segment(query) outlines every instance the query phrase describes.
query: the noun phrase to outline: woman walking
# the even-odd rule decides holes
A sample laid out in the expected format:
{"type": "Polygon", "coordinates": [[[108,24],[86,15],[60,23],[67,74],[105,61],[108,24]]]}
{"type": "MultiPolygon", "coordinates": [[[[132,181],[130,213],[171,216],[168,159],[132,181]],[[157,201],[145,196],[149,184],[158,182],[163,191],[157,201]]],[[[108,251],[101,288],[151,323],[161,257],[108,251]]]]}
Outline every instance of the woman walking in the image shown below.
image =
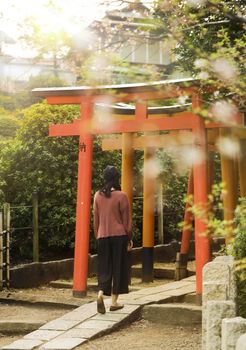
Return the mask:
{"type": "Polygon", "coordinates": [[[128,199],[126,194],[121,191],[120,182],[120,174],[116,167],[112,166],[107,166],[103,172],[104,186],[95,194],[93,207],[94,213],[94,229],[95,237],[98,242],[98,286],[97,311],[102,314],[106,311],[103,299],[104,295],[111,296],[112,300],[110,311],[117,311],[125,306],[117,303],[119,294],[128,293],[128,274],[127,251],[128,247],[132,249],[132,223],[128,199]]]}

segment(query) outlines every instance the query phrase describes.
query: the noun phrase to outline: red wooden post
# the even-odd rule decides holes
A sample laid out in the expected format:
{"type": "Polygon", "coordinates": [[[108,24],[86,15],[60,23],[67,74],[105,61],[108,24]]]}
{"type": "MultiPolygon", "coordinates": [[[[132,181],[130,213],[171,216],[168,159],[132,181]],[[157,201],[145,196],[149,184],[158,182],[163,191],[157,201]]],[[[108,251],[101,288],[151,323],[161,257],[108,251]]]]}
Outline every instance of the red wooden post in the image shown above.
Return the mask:
{"type": "Polygon", "coordinates": [[[239,157],[238,162],[239,171],[240,189],[240,196],[242,197],[246,197],[246,138],[240,140],[241,152],[241,157],[239,157]]]}
{"type": "Polygon", "coordinates": [[[156,178],[152,176],[150,167],[148,163],[153,157],[155,151],[151,148],[146,147],[144,150],[144,167],[143,190],[143,223],[142,246],[142,282],[152,282],[154,275],[153,261],[154,255],[154,218],[155,198],[155,194],[156,178]]]}
{"type": "Polygon", "coordinates": [[[211,193],[212,191],[213,186],[214,182],[215,170],[214,165],[215,167],[214,161],[214,157],[213,152],[209,152],[208,155],[208,192],[211,193]]]}
{"type": "MultiPolygon", "coordinates": [[[[189,250],[190,240],[192,230],[186,225],[192,225],[193,215],[188,209],[190,208],[190,203],[188,202],[186,202],[185,208],[185,212],[184,219],[185,227],[183,228],[182,235],[181,248],[180,253],[183,254],[188,254],[189,250]]],[[[188,187],[187,194],[188,196],[193,194],[194,192],[193,187],[194,189],[193,170],[194,169],[191,169],[189,174],[188,183],[188,187]]]]}
{"type": "MultiPolygon", "coordinates": [[[[196,291],[197,295],[201,295],[202,291],[202,271],[203,267],[206,263],[210,261],[210,243],[209,238],[203,235],[206,230],[206,208],[208,189],[207,162],[207,155],[206,146],[207,148],[206,135],[205,122],[201,117],[197,116],[195,117],[193,130],[195,135],[196,141],[196,146],[200,153],[201,161],[195,164],[194,165],[193,171],[194,173],[194,204],[198,206],[205,211],[201,218],[199,215],[195,215],[195,245],[196,267],[196,291]]],[[[192,101],[193,109],[198,108],[199,106],[199,96],[193,96],[192,101]]]]}
{"type": "MultiPolygon", "coordinates": [[[[78,178],[77,193],[76,223],[75,247],[74,264],[73,294],[75,296],[81,296],[86,295],[87,285],[88,262],[89,246],[90,215],[91,191],[92,164],[93,146],[93,139],[91,134],[85,132],[80,135],[79,146],[78,178]]],[[[92,113],[92,103],[88,100],[86,100],[81,103],[81,118],[85,121],[90,120],[92,113]]]]}

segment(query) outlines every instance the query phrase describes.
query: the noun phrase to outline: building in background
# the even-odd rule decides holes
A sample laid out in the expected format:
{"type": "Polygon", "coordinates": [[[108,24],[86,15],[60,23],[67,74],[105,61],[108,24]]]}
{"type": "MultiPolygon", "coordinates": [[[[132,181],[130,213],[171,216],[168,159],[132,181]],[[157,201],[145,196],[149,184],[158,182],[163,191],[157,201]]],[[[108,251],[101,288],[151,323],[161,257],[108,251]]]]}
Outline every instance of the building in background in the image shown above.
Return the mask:
{"type": "Polygon", "coordinates": [[[27,58],[17,58],[9,56],[1,55],[0,58],[0,90],[7,92],[13,92],[23,88],[30,78],[39,75],[55,75],[69,85],[74,85],[76,78],[72,72],[68,70],[58,69],[54,70],[53,66],[53,62],[49,60],[43,60],[38,62],[34,62],[33,59],[27,58]]]}
{"type": "Polygon", "coordinates": [[[28,58],[14,57],[5,53],[5,45],[15,45],[16,42],[5,33],[2,31],[0,31],[0,89],[2,92],[11,93],[22,89],[32,76],[33,77],[43,74],[44,75],[55,75],[69,85],[74,85],[76,80],[75,75],[71,71],[62,69],[54,69],[52,60],[48,59],[44,59],[40,61],[36,61],[32,58],[28,58]]]}
{"type": "MultiPolygon", "coordinates": [[[[139,76],[141,81],[141,75],[145,80],[146,76],[146,71],[160,73],[162,79],[168,79],[187,76],[179,70],[176,61],[176,57],[172,50],[175,48],[175,42],[168,38],[168,40],[154,31],[155,27],[155,21],[150,10],[140,2],[135,2],[122,9],[107,12],[104,18],[99,21],[95,21],[91,24],[90,29],[94,34],[95,41],[93,46],[95,51],[109,53],[113,53],[119,56],[124,62],[128,62],[130,66],[139,76]]],[[[114,66],[115,75],[125,73],[126,68],[114,66]]]]}

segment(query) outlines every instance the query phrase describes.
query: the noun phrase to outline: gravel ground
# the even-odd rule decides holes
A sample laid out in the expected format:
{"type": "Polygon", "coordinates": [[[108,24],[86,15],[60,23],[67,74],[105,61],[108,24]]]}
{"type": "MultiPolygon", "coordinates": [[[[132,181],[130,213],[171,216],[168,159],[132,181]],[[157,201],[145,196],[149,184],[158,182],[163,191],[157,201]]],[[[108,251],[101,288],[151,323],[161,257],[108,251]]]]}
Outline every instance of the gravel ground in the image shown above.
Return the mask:
{"type": "MultiPolygon", "coordinates": [[[[36,322],[45,323],[51,320],[59,317],[70,311],[66,308],[61,308],[38,306],[28,306],[22,305],[4,304],[0,303],[0,320],[9,321],[13,321],[32,322],[36,322]]],[[[1,333],[1,328],[0,331],[1,333]]]]}
{"type": "Polygon", "coordinates": [[[11,343],[21,338],[23,336],[19,335],[20,336],[16,335],[10,336],[2,334],[1,332],[0,334],[0,347],[2,347],[11,343]]]}
{"type": "Polygon", "coordinates": [[[197,350],[201,349],[201,327],[191,327],[169,326],[160,324],[152,323],[145,320],[141,320],[121,330],[89,342],[77,348],[77,350],[117,350],[121,349],[134,350],[185,350],[197,350]]]}

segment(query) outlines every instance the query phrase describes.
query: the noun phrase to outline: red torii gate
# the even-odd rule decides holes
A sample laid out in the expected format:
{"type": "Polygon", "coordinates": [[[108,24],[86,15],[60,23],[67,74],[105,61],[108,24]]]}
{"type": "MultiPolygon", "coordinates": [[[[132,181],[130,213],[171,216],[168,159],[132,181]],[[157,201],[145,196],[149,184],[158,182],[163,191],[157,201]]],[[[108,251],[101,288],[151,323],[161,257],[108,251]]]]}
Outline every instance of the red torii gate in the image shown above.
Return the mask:
{"type": "MultiPolygon", "coordinates": [[[[81,118],[75,120],[70,124],[51,125],[49,129],[49,136],[79,136],[78,188],[77,194],[76,225],[74,267],[73,296],[81,296],[86,294],[87,283],[90,213],[92,165],[93,141],[93,134],[132,133],[165,130],[193,130],[195,137],[195,145],[202,155],[200,164],[194,164],[194,204],[205,204],[207,200],[207,190],[206,149],[206,128],[219,127],[218,123],[211,123],[205,126],[204,119],[191,112],[185,111],[168,116],[148,118],[147,105],[147,100],[161,100],[175,98],[184,95],[192,96],[192,106],[193,110],[199,109],[201,103],[199,97],[199,81],[191,79],[180,79],[182,80],[164,81],[157,82],[150,84],[134,84],[96,87],[73,87],[34,89],[33,92],[36,96],[45,97],[49,104],[81,104],[81,118]],[[97,125],[93,120],[93,104],[110,98],[111,102],[135,102],[135,118],[131,120],[115,120],[106,130],[104,125],[97,125]]],[[[206,229],[204,218],[195,217],[196,279],[196,290],[198,295],[202,293],[202,268],[210,259],[210,245],[208,237],[201,236],[206,229]]]]}

